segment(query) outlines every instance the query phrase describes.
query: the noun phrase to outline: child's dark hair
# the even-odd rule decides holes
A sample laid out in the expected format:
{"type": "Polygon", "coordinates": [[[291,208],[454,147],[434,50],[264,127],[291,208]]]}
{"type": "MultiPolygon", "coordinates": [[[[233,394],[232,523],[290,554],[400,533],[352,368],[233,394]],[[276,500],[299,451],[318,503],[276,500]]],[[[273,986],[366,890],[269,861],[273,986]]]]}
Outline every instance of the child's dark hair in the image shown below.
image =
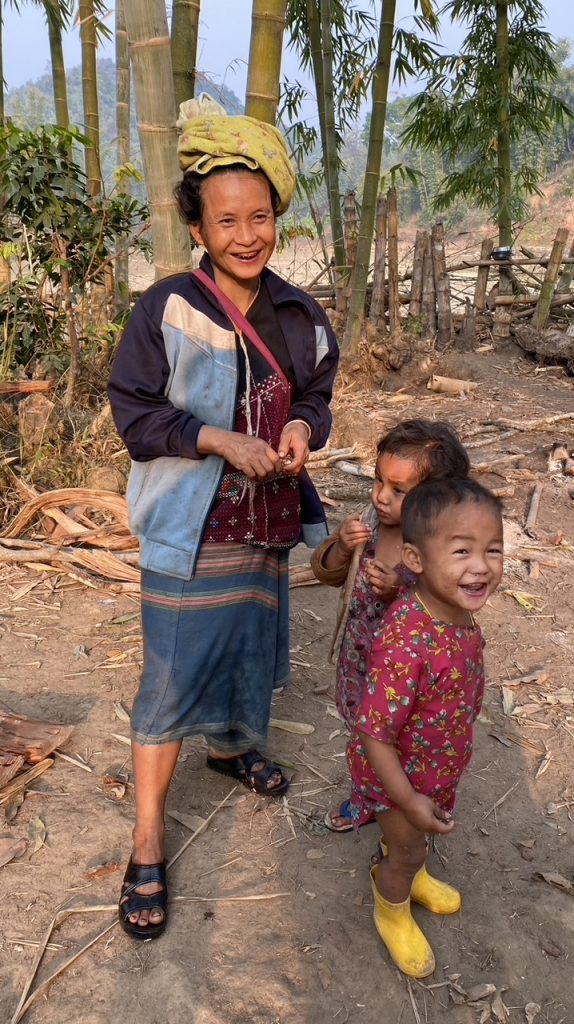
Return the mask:
{"type": "Polygon", "coordinates": [[[463,478],[467,477],[470,470],[470,460],[454,429],[448,424],[442,421],[432,421],[421,419],[410,419],[398,424],[380,439],[377,448],[377,455],[389,454],[404,459],[412,460],[421,474],[421,479],[450,477],[463,478]]]}
{"type": "Polygon", "coordinates": [[[270,188],[272,208],[276,217],[280,203],[280,198],[275,188],[263,172],[257,169],[252,170],[242,163],[238,163],[214,168],[206,174],[199,174],[193,171],[188,171],[174,188],[173,193],[177,203],[181,220],[187,224],[194,225],[201,224],[203,215],[202,189],[207,181],[215,176],[219,176],[230,173],[243,172],[260,175],[267,180],[270,188]]]}
{"type": "Polygon", "coordinates": [[[479,504],[490,508],[494,515],[502,519],[502,503],[493,493],[474,480],[468,478],[460,479],[439,479],[431,478],[423,481],[404,497],[401,513],[401,525],[403,541],[420,547],[428,537],[434,535],[437,519],[441,514],[454,506],[467,503],[479,504]]]}

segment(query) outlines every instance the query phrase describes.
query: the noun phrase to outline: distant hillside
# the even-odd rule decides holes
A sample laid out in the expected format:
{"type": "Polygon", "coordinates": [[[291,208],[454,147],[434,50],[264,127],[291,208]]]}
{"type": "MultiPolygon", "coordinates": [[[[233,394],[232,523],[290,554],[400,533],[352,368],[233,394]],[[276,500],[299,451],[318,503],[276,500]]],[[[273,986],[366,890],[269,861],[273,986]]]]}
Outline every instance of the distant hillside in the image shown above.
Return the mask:
{"type": "MultiPolygon", "coordinates": [[[[55,121],[51,75],[46,75],[8,92],[6,99],[6,113],[16,124],[32,129],[55,121]]],[[[98,61],[98,77],[101,148],[104,181],[113,183],[113,171],[116,166],[115,141],[116,132],[115,117],[115,64],[110,58],[98,61]]],[[[202,73],[197,73],[196,94],[205,92],[222,104],[230,114],[243,113],[243,105],[236,95],[225,86],[219,86],[202,73]]],[[[83,114],[81,66],[69,70],[67,76],[69,105],[72,122],[81,131],[83,127],[83,114]]],[[[131,133],[132,162],[141,168],[139,143],[135,113],[135,100],[132,89],[131,133]]]]}

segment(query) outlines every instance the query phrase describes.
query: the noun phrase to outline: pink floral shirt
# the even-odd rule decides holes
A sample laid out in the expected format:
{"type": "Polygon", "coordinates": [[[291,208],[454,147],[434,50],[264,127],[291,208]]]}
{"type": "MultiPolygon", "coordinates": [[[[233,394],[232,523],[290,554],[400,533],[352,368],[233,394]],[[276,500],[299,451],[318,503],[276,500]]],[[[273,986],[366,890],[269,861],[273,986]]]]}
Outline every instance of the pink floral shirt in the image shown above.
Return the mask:
{"type": "Polygon", "coordinates": [[[442,808],[452,811],[457,785],[472,753],[473,724],[481,708],[484,688],[483,639],[479,626],[457,626],[433,619],[412,590],[402,593],[389,609],[382,628],[376,633],[372,649],[366,689],[356,715],[355,725],[348,751],[348,761],[353,783],[352,816],[358,821],[368,812],[390,809],[393,804],[366,757],[363,744],[364,734],[396,747],[402,766],[414,789],[430,797],[442,808]]]}

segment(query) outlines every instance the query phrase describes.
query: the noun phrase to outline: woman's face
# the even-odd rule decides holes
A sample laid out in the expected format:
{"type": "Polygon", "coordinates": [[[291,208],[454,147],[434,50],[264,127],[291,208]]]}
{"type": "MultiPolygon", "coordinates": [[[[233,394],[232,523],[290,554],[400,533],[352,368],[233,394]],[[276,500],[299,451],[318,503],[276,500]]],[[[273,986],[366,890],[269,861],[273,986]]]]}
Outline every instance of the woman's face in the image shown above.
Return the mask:
{"type": "Polygon", "coordinates": [[[276,242],[276,226],[269,183],[264,175],[247,171],[236,171],[207,178],[202,189],[202,202],[203,212],[201,224],[190,227],[193,238],[206,249],[211,259],[220,287],[227,281],[233,285],[249,285],[257,280],[273,253],[276,242]]]}

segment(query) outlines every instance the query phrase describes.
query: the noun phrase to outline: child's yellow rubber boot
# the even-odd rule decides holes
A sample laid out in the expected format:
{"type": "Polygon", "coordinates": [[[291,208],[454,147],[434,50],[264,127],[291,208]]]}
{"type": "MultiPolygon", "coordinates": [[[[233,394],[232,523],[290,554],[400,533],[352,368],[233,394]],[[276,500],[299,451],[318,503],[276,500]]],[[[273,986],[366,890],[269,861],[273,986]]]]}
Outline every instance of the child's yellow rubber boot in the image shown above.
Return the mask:
{"type": "Polygon", "coordinates": [[[374,922],[378,933],[387,948],[392,959],[402,972],[412,977],[423,978],[433,973],[435,969],[435,960],[433,952],[426,938],[411,915],[409,899],[401,903],[395,904],[388,901],[380,894],[375,883],[374,872],[375,868],[371,868],[371,883],[374,899],[374,922]]]}
{"type": "MultiPolygon", "coordinates": [[[[450,915],[459,911],[462,903],[461,895],[454,887],[433,877],[427,871],[425,864],[414,877],[411,889],[411,899],[437,915],[450,915]]],[[[382,836],[379,845],[383,857],[387,857],[387,848],[382,836]]]]}
{"type": "Polygon", "coordinates": [[[424,864],[414,877],[411,892],[411,899],[436,914],[443,915],[453,914],[459,911],[461,907],[461,895],[454,887],[429,875],[424,864]]]}

